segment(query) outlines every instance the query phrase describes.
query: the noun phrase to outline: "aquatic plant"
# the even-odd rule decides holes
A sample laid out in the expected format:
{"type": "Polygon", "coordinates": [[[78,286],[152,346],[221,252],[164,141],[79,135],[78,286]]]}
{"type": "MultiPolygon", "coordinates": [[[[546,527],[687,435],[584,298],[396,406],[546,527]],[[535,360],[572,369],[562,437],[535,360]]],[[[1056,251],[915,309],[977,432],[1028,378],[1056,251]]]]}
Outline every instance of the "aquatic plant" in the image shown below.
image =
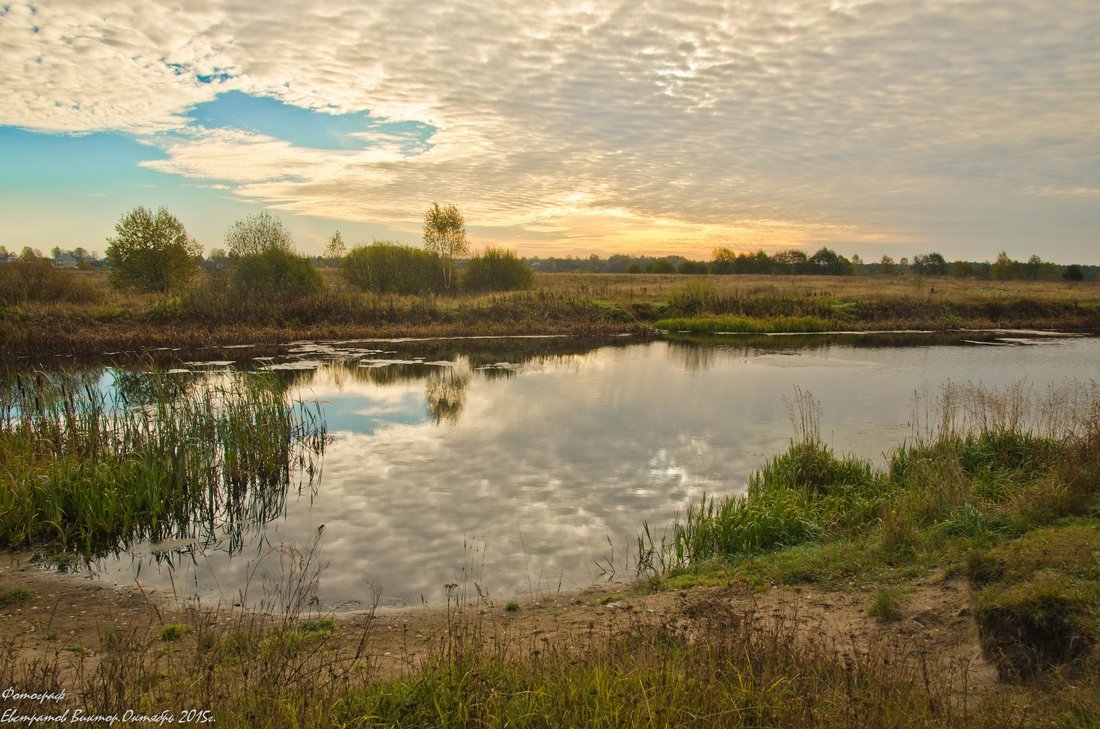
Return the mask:
{"type": "Polygon", "coordinates": [[[142,387],[125,387],[125,377],[113,387],[102,387],[92,374],[19,374],[6,379],[0,402],[0,543],[12,546],[50,540],[87,554],[113,549],[136,540],[178,538],[227,541],[231,550],[240,544],[242,530],[281,515],[288,487],[310,483],[318,471],[327,433],[317,407],[287,400],[277,379],[268,374],[183,375],[154,371],[141,378],[142,387]]]}

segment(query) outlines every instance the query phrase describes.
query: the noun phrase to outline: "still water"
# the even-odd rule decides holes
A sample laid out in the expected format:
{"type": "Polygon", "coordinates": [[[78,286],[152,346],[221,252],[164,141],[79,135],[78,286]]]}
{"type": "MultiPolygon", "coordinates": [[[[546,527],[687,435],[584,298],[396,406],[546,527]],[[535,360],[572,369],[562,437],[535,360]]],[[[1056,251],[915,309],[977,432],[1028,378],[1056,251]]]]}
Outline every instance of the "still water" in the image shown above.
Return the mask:
{"type": "Polygon", "coordinates": [[[885,346],[882,339],[828,337],[622,342],[593,347],[567,340],[511,339],[301,344],[265,358],[240,349],[240,359],[181,363],[179,369],[274,368],[288,383],[292,396],[319,401],[332,438],[324,456],[321,479],[300,494],[290,495],[284,516],[250,529],[234,555],[224,543],[145,546],[95,563],[91,569],[103,579],[200,597],[204,603],[235,602],[245,583],[255,594],[264,575],[278,570],[278,560],[259,557],[278,544],[306,545],[324,524],[319,556],[330,565],[321,575],[319,595],[327,609],[357,608],[380,594],[384,606],[444,601],[447,583],[496,596],[573,589],[603,579],[612,568],[620,578],[631,576],[636,536],[645,521],[660,530],[694,499],[744,490],[749,473],[786,447],[794,432],[788,405],[799,387],[821,403],[821,436],[838,451],[875,459],[913,433],[914,393],[936,393],[947,381],[995,386],[1024,381],[1036,387],[1097,378],[1100,339],[986,334],[948,342],[923,338],[917,346],[885,346]]]}

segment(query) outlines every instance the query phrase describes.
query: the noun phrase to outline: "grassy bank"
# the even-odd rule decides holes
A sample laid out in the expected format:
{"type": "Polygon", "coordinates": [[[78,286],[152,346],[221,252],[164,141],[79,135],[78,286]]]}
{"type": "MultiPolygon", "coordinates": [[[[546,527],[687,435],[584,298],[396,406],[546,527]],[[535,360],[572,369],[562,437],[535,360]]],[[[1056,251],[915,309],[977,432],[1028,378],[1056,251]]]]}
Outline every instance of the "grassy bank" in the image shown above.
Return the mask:
{"type": "Polygon", "coordinates": [[[993,327],[1054,329],[1100,333],[1100,286],[1095,283],[957,281],[914,277],[820,277],[591,274],[538,274],[535,290],[501,294],[464,294],[452,296],[406,296],[369,294],[348,290],[331,271],[326,271],[323,293],[290,300],[274,296],[250,302],[211,293],[222,289],[200,285],[184,295],[169,297],[117,293],[108,287],[105,274],[76,272],[72,296],[51,301],[21,301],[0,307],[0,349],[5,357],[137,351],[163,347],[193,347],[333,338],[529,334],[599,335],[650,332],[657,328],[696,331],[775,332],[904,329],[940,330],[993,327]]]}
{"type": "Polygon", "coordinates": [[[1100,615],[1095,608],[1100,591],[1100,523],[1095,519],[1100,503],[1100,393],[1095,384],[1040,394],[1020,386],[994,391],[968,386],[948,386],[936,406],[924,412],[935,414],[912,441],[891,451],[883,470],[856,458],[836,455],[818,436],[818,415],[811,397],[799,399],[799,434],[788,449],[751,476],[744,495],[707,499],[691,506],[669,532],[659,535],[647,524],[638,546],[641,567],[658,585],[673,588],[735,580],[749,584],[860,584],[881,590],[883,616],[891,613],[891,588],[934,573],[967,575],[975,592],[974,609],[986,654],[1006,681],[1031,680],[1053,669],[1072,675],[1093,676],[1100,665],[1100,615]]]}

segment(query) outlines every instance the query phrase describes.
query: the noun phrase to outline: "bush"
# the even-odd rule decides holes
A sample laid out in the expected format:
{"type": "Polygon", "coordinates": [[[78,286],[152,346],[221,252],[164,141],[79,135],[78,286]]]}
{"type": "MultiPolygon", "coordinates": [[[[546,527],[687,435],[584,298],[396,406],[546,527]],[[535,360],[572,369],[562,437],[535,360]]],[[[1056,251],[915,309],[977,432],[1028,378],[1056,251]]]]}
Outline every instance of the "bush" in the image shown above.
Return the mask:
{"type": "Polygon", "coordinates": [[[512,251],[495,248],[487,248],[483,253],[470,259],[467,263],[463,277],[463,287],[470,291],[506,291],[532,288],[534,284],[534,275],[529,265],[512,251]]]}
{"type": "Polygon", "coordinates": [[[98,302],[102,297],[100,292],[85,276],[69,270],[55,268],[49,260],[40,258],[18,261],[0,265],[0,304],[16,304],[33,301],[84,303],[98,302]]]}
{"type": "Polygon", "coordinates": [[[323,287],[322,278],[306,258],[280,248],[271,248],[260,253],[243,256],[239,259],[233,272],[233,285],[242,298],[255,300],[264,299],[296,299],[320,292],[323,287]]]}
{"type": "Polygon", "coordinates": [[[341,260],[341,274],[349,285],[360,290],[378,293],[391,293],[405,295],[419,295],[442,292],[446,285],[446,268],[449,264],[438,255],[424,250],[387,242],[376,242],[368,246],[357,246],[341,260]]]}

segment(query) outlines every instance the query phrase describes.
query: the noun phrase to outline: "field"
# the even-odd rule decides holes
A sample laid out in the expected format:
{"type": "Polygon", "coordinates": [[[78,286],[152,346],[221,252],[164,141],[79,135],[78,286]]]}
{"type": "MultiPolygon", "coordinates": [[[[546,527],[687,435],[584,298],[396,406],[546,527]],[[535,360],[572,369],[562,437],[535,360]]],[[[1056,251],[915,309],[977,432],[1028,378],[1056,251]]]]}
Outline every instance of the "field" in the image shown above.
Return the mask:
{"type": "Polygon", "coordinates": [[[21,301],[0,308],[0,339],[5,357],[98,354],[172,347],[188,348],[326,338],[527,334],[564,334],[594,336],[625,333],[648,334],[658,330],[771,332],[917,329],[938,331],[990,327],[1051,329],[1100,333],[1100,283],[1002,282],[916,277],[705,276],[630,274],[537,274],[535,289],[508,293],[421,297],[365,294],[349,290],[332,269],[322,269],[326,287],[321,294],[288,301],[275,295],[258,301],[241,301],[213,294],[202,283],[188,293],[170,297],[116,292],[109,288],[105,274],[80,272],[55,302],[21,301]]]}

